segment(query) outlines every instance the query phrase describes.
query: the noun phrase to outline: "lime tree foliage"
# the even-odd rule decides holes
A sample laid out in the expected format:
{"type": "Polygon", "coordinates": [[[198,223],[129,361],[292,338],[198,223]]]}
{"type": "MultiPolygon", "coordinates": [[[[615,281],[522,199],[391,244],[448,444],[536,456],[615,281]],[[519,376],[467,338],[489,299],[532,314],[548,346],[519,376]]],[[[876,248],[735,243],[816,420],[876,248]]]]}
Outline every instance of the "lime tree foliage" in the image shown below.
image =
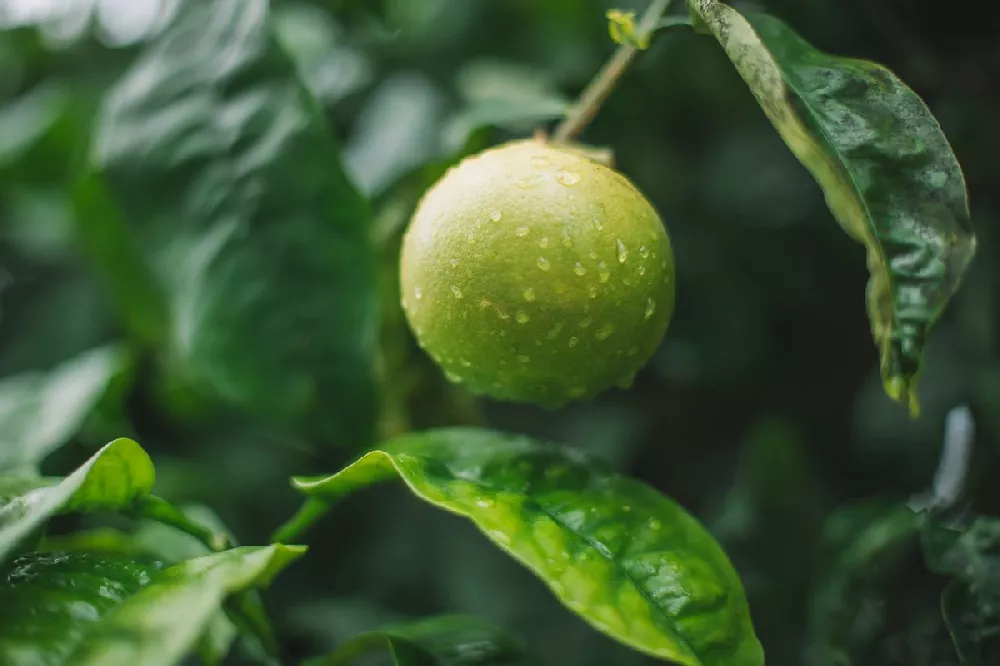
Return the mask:
{"type": "Polygon", "coordinates": [[[65,6],[0,1],[0,630],[3,666],[230,664],[514,666],[676,663],[681,666],[995,665],[1000,657],[1000,533],[994,477],[998,373],[989,271],[969,270],[977,251],[968,197],[994,162],[997,134],[973,76],[996,45],[970,28],[964,51],[944,57],[935,14],[930,28],[828,0],[801,7],[653,0],[642,16],[623,8],[597,15],[587,3],[125,0],[65,6]],[[844,54],[883,55],[893,68],[844,54]]]}

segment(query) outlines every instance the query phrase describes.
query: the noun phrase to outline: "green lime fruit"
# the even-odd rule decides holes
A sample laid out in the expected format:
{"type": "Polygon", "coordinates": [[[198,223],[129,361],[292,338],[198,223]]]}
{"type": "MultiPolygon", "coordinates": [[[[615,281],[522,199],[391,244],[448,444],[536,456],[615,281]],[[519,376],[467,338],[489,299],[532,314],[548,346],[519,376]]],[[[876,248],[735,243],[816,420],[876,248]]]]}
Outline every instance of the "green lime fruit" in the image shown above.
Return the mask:
{"type": "Polygon", "coordinates": [[[665,333],[674,308],[675,278],[672,250],[664,225],[652,205],[627,178],[575,149],[534,140],[517,140],[469,157],[448,171],[421,199],[404,238],[401,256],[401,302],[417,341],[453,381],[463,383],[471,392],[500,400],[556,407],[573,400],[587,400],[615,385],[627,387],[656,350],[665,333]]]}

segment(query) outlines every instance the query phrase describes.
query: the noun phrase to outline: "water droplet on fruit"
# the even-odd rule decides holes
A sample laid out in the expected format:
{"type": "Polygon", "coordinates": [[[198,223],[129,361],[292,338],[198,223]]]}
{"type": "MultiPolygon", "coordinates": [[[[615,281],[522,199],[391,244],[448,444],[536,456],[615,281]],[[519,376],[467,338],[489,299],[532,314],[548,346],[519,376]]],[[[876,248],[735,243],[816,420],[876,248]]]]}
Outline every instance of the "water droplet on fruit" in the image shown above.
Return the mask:
{"type": "Polygon", "coordinates": [[[547,237],[542,237],[539,241],[539,247],[543,249],[545,249],[549,247],[549,238],[547,237]]]}
{"type": "Polygon", "coordinates": [[[530,357],[526,355],[517,355],[517,360],[519,363],[526,364],[530,362],[530,357]]]}
{"type": "Polygon", "coordinates": [[[606,283],[609,281],[611,274],[604,261],[601,261],[598,267],[598,271],[599,279],[601,283],[606,283]]]}
{"type": "Polygon", "coordinates": [[[450,288],[453,294],[456,299],[460,299],[464,296],[461,290],[457,285],[452,285],[450,288]]]}
{"type": "Polygon", "coordinates": [[[598,257],[597,253],[593,250],[590,250],[588,254],[589,258],[592,259],[596,260],[598,257]]]}
{"type": "Polygon", "coordinates": [[[568,343],[569,347],[574,347],[578,344],[579,340],[576,336],[573,336],[569,338],[568,343]]]}
{"type": "Polygon", "coordinates": [[[599,289],[597,285],[591,285],[588,291],[590,299],[594,299],[598,296],[599,289]]]}
{"type": "Polygon", "coordinates": [[[472,363],[466,359],[464,358],[460,358],[459,361],[462,366],[467,368],[471,367],[472,363]]]}
{"type": "Polygon", "coordinates": [[[644,265],[640,265],[638,269],[638,274],[641,276],[645,275],[646,271],[646,267],[644,265]]]}
{"type": "Polygon", "coordinates": [[[499,222],[502,218],[502,213],[498,210],[492,210],[489,215],[490,219],[494,222],[499,222]]]}
{"type": "Polygon", "coordinates": [[[492,499],[484,497],[480,497],[476,502],[476,506],[482,508],[487,508],[491,507],[495,505],[495,503],[492,499]]]}
{"type": "Polygon", "coordinates": [[[524,289],[523,296],[524,300],[528,302],[532,302],[536,300],[536,295],[534,289],[530,287],[524,289]]]}
{"type": "MultiPolygon", "coordinates": [[[[498,315],[500,319],[505,321],[510,319],[510,315],[506,312],[498,309],[498,315]]],[[[505,335],[505,332],[501,331],[501,335],[505,335]]]]}
{"type": "Polygon", "coordinates": [[[641,246],[640,247],[638,252],[640,257],[644,259],[649,257],[649,252],[645,245],[641,246]]]}
{"type": "Polygon", "coordinates": [[[510,543],[511,539],[509,535],[499,530],[490,530],[486,533],[496,541],[502,544],[506,545],[510,543]]]}
{"type": "Polygon", "coordinates": [[[523,237],[527,236],[530,231],[528,227],[524,226],[516,227],[515,234],[518,237],[523,237]]]}
{"type": "Polygon", "coordinates": [[[568,248],[572,248],[573,244],[573,240],[567,235],[562,239],[562,243],[564,247],[568,248]]]}
{"type": "Polygon", "coordinates": [[[615,329],[615,325],[609,322],[603,325],[599,328],[595,334],[595,338],[599,341],[603,341],[610,337],[614,333],[615,329]]]}
{"type": "Polygon", "coordinates": [[[461,383],[461,377],[453,372],[445,371],[445,376],[448,381],[452,383],[461,383]]]}
{"type": "Polygon", "coordinates": [[[586,328],[590,326],[593,322],[593,321],[592,317],[587,317],[585,318],[579,322],[579,326],[582,328],[586,328]]]}
{"type": "Polygon", "coordinates": [[[532,157],[530,161],[532,165],[537,168],[543,168],[547,167],[551,165],[551,161],[548,157],[541,155],[537,155],[532,157]]]}
{"type": "Polygon", "coordinates": [[[566,170],[559,173],[557,177],[557,181],[566,186],[573,186],[580,182],[581,176],[579,173],[571,170],[566,170]]]}
{"type": "Polygon", "coordinates": [[[656,310],[656,301],[652,298],[648,298],[646,303],[645,312],[645,320],[649,321],[648,320],[652,317],[656,310]]]}
{"type": "Polygon", "coordinates": [[[515,316],[515,320],[519,323],[523,324],[530,321],[530,315],[526,312],[522,310],[518,310],[515,316]]]}
{"type": "Polygon", "coordinates": [[[573,272],[578,276],[582,276],[586,275],[587,271],[585,267],[579,262],[576,262],[575,267],[574,265],[573,272]]]}
{"type": "Polygon", "coordinates": [[[549,339],[555,339],[562,330],[564,325],[562,322],[557,322],[559,323],[554,324],[550,330],[546,334],[549,339]]]}
{"type": "Polygon", "coordinates": [[[628,250],[621,239],[617,239],[617,255],[619,263],[623,264],[627,261],[628,255],[628,250]]]}
{"type": "Polygon", "coordinates": [[[415,299],[420,300],[422,297],[422,292],[420,287],[416,286],[413,291],[415,299]]]}
{"type": "Polygon", "coordinates": [[[548,260],[544,257],[538,257],[537,264],[540,269],[547,272],[550,268],[550,264],[548,260]]]}

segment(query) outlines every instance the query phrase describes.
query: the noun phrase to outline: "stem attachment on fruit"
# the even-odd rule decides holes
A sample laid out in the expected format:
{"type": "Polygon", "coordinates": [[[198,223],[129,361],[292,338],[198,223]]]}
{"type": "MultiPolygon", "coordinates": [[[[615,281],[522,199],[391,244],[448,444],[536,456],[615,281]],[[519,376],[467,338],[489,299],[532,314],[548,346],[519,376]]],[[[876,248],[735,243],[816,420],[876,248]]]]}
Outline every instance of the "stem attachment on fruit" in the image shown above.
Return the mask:
{"type": "MultiPolygon", "coordinates": [[[[640,50],[634,40],[621,45],[585,89],[571,111],[555,130],[552,140],[558,143],[564,143],[573,139],[586,127],[596,114],[599,108],[640,50]]],[[[637,26],[636,33],[639,37],[638,42],[643,42],[643,36],[650,36],[673,0],[652,0],[637,26]]]]}

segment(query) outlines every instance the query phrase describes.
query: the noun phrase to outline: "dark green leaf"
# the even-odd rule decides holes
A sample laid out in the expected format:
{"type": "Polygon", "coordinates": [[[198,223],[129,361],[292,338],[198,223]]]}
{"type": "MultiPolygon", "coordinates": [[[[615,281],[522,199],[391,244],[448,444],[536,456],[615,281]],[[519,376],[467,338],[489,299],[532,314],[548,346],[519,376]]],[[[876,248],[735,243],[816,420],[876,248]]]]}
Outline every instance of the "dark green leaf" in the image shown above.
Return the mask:
{"type": "Polygon", "coordinates": [[[870,276],[867,298],[872,334],[881,351],[881,371],[886,392],[892,398],[908,404],[913,414],[919,411],[915,388],[926,338],[957,287],[974,254],[976,242],[970,219],[964,176],[944,134],[923,101],[887,69],[873,62],[829,56],[815,49],[782,22],[761,12],[738,12],[716,0],[688,0],[692,12],[714,34],[783,140],[823,188],[829,208],[846,233],[867,247],[870,276]]]}
{"type": "Polygon", "coordinates": [[[741,583],[726,556],[704,527],[675,503],[644,484],[619,475],[573,450],[521,437],[472,428],[450,428],[400,437],[369,453],[333,476],[295,480],[295,486],[310,497],[300,513],[279,532],[279,539],[293,534],[324,513],[330,502],[366,486],[398,475],[419,498],[471,520],[496,544],[540,577],[564,604],[602,632],[642,652],[689,666],[763,665],[763,651],[755,636],[741,583]]]}
{"type": "Polygon", "coordinates": [[[76,666],[166,666],[179,663],[214,619],[227,596],[248,588],[268,585],[272,577],[302,554],[304,548],[275,545],[261,548],[240,548],[187,561],[161,571],[130,561],[91,554],[54,555],[34,554],[11,561],[0,584],[0,662],[14,666],[69,664],[76,666]]]}
{"type": "Polygon", "coordinates": [[[121,351],[113,347],[105,347],[88,352],[46,373],[27,373],[5,378],[0,383],[0,474],[36,471],[38,465],[46,456],[73,436],[104,393],[111,379],[121,366],[121,351]]]}
{"type": "Polygon", "coordinates": [[[972,666],[984,666],[995,663],[1000,659],[1000,519],[980,516],[963,529],[940,525],[931,525],[923,534],[923,547],[928,566],[935,572],[953,577],[953,581],[942,595],[942,612],[962,663],[972,666]]]}
{"type": "Polygon", "coordinates": [[[535,662],[530,658],[521,642],[500,629],[475,617],[465,616],[442,616],[389,627],[359,635],[343,645],[333,655],[309,661],[308,666],[349,666],[357,657],[376,651],[388,651],[397,666],[524,666],[535,662]]]}
{"type": "MultiPolygon", "coordinates": [[[[374,249],[368,238],[370,209],[340,168],[337,147],[312,99],[298,80],[294,66],[268,31],[266,0],[184,1],[177,17],[108,95],[99,117],[91,158],[129,223],[128,238],[158,287],[169,319],[167,366],[255,417],[294,432],[357,445],[368,441],[375,415],[374,366],[377,314],[374,249]]],[[[88,225],[116,224],[114,215],[86,219],[88,225]]],[[[120,232],[100,232],[119,239],[120,232]]]]}
{"type": "Polygon", "coordinates": [[[136,499],[148,494],[153,487],[155,476],[153,465],[145,451],[134,441],[122,438],[109,443],[75,471],[55,485],[49,479],[38,479],[34,488],[12,498],[0,508],[0,562],[25,538],[38,528],[51,516],[57,513],[71,511],[114,510],[130,507],[136,499]]]}

